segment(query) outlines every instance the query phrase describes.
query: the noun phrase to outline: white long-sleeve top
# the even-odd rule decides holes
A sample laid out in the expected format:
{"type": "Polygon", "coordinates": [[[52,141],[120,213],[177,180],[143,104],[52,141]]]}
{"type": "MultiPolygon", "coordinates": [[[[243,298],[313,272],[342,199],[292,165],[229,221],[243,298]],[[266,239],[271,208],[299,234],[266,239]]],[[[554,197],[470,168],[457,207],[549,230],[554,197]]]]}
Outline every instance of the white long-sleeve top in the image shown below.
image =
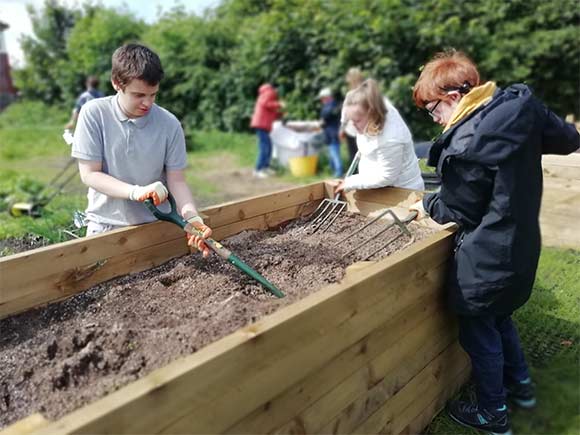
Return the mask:
{"type": "MultiPolygon", "coordinates": [[[[424,184],[413,144],[412,136],[407,126],[397,110],[386,97],[385,102],[387,109],[386,121],[383,130],[376,136],[357,133],[356,138],[358,149],[361,155],[357,174],[345,178],[345,191],[376,188],[387,186],[391,186],[417,190],[424,190],[424,184]]],[[[344,108],[342,119],[345,120],[344,108]]]]}

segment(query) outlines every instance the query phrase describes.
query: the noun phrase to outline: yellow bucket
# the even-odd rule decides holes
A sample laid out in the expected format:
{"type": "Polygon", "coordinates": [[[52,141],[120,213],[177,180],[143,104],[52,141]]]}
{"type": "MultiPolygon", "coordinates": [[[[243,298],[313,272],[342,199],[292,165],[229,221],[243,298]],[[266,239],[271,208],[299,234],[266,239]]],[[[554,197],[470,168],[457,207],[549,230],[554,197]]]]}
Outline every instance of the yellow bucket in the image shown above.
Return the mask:
{"type": "Polygon", "coordinates": [[[311,156],[299,157],[293,157],[288,160],[289,164],[290,170],[293,176],[299,177],[312,176],[316,174],[317,165],[318,159],[318,155],[309,155],[311,156]]]}

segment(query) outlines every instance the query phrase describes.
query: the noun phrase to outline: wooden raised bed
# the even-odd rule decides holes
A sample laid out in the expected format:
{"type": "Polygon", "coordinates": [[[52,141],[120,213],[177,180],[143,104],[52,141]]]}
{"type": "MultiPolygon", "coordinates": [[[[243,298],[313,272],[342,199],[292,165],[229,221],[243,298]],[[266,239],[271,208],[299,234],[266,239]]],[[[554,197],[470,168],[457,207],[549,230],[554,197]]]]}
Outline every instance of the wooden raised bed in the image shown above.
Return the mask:
{"type": "MultiPolygon", "coordinates": [[[[121,389],[52,423],[37,413],[7,428],[4,433],[397,433],[415,433],[423,429],[469,376],[470,363],[458,344],[455,320],[444,308],[443,283],[454,231],[449,225],[428,238],[382,260],[353,265],[342,282],[327,287],[184,358],[174,362],[121,389]]],[[[156,232],[149,226],[132,227],[89,238],[47,247],[1,259],[0,317],[6,316],[67,297],[113,277],[144,270],[188,253],[181,230],[171,224],[156,222],[156,232]]],[[[203,209],[217,240],[247,229],[266,229],[310,212],[331,189],[323,182],[203,209]]],[[[406,204],[415,200],[415,192],[399,189],[381,189],[348,194],[349,209],[365,215],[387,206],[399,206],[402,214],[406,214],[406,204]]]]}
{"type": "Polygon", "coordinates": [[[565,156],[549,155],[544,156],[542,160],[544,179],[544,187],[540,217],[540,221],[543,245],[566,248],[580,249],[580,231],[577,226],[580,221],[580,153],[573,153],[565,156]]]}

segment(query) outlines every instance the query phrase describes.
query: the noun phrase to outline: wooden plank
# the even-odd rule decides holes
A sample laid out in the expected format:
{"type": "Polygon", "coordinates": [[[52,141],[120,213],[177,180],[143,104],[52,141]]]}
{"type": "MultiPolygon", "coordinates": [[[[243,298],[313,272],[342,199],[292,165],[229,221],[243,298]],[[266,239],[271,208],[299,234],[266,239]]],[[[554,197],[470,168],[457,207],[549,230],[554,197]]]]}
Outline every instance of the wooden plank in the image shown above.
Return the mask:
{"type": "MultiPolygon", "coordinates": [[[[433,419],[445,406],[446,402],[458,392],[462,385],[466,383],[469,379],[471,374],[471,370],[469,366],[468,368],[458,374],[457,381],[448,385],[441,391],[437,394],[435,394],[435,398],[418,414],[410,419],[410,423],[405,426],[399,433],[404,434],[416,434],[423,433],[423,430],[431,423],[433,419]]],[[[419,398],[423,403],[423,399],[429,395],[424,395],[419,398]]]]}
{"type": "Polygon", "coordinates": [[[380,203],[388,205],[406,207],[418,201],[422,197],[422,193],[413,190],[391,187],[384,187],[384,188],[360,190],[347,193],[347,198],[352,202],[362,201],[380,203]]]}
{"type": "Polygon", "coordinates": [[[276,433],[295,433],[299,427],[305,433],[350,433],[382,404],[419,372],[456,339],[457,333],[454,323],[448,314],[440,309],[413,329],[403,334],[393,331],[397,339],[392,345],[385,346],[382,352],[366,364],[361,365],[356,372],[336,384],[333,388],[306,410],[296,415],[290,422],[276,430],[276,433]]]}
{"type": "Polygon", "coordinates": [[[226,430],[225,433],[271,433],[333,389],[343,379],[355,372],[380,353],[394,344],[407,332],[419,326],[423,320],[432,316],[441,308],[441,295],[436,291],[431,290],[408,308],[402,311],[349,348],[319,370],[314,372],[281,394],[260,407],[226,430]]]}
{"type": "Polygon", "coordinates": [[[305,216],[313,212],[316,208],[318,203],[314,201],[293,206],[256,216],[251,218],[214,228],[213,231],[217,239],[222,239],[238,233],[242,231],[251,229],[258,230],[265,230],[276,227],[281,224],[301,216],[305,216]]]}
{"type": "Polygon", "coordinates": [[[33,433],[42,428],[46,426],[49,422],[39,413],[35,413],[25,418],[20,420],[12,425],[2,430],[2,435],[23,435],[33,433]]]}
{"type": "Polygon", "coordinates": [[[111,257],[86,268],[78,268],[52,272],[48,270],[46,275],[28,283],[25,291],[20,295],[10,292],[11,299],[0,301],[0,319],[40,305],[64,299],[102,282],[129,273],[133,273],[149,269],[165,263],[169,258],[183,255],[189,252],[182,235],[179,239],[170,241],[157,245],[111,257]]]}
{"type": "Polygon", "coordinates": [[[0,301],[8,301],[22,296],[29,292],[36,292],[35,287],[30,288],[34,282],[44,279],[49,275],[58,272],[67,272],[73,270],[82,270],[100,261],[133,252],[147,246],[159,245],[165,242],[183,238],[183,233],[177,226],[163,222],[157,222],[151,224],[115,230],[110,232],[95,236],[58,244],[6,257],[0,259],[0,270],[1,282],[0,301]]]}
{"type": "Polygon", "coordinates": [[[269,194],[253,197],[246,200],[230,202],[207,208],[202,211],[211,219],[212,227],[221,227],[225,225],[232,224],[293,206],[298,206],[304,203],[320,200],[324,197],[323,183],[320,182],[291,189],[287,189],[269,194]]]}
{"type": "Polygon", "coordinates": [[[415,299],[430,271],[445,262],[450,252],[452,232],[441,232],[366,269],[348,284],[331,285],[284,309],[228,336],[192,355],[158,370],[146,377],[62,419],[49,427],[46,432],[135,432],[214,433],[223,431],[252,411],[312,372],[351,346],[415,299]]]}
{"type": "MultiPolygon", "coordinates": [[[[186,255],[189,251],[182,230],[175,225],[164,222],[157,222],[151,224],[112,231],[91,238],[81,239],[6,258],[0,264],[2,275],[0,298],[0,318],[8,316],[42,304],[63,299],[112,278],[149,269],[179,256],[186,255]]],[[[312,211],[317,202],[311,202],[278,210],[214,229],[214,238],[219,240],[247,229],[267,229],[312,211]]]]}
{"type": "Polygon", "coordinates": [[[540,213],[540,218],[551,215],[558,215],[564,217],[570,218],[573,220],[580,216],[580,192],[576,194],[567,196],[562,193],[562,198],[555,200],[543,200],[542,203],[540,213]]]}
{"type": "MultiPolygon", "coordinates": [[[[457,392],[468,379],[471,372],[470,368],[465,365],[458,370],[451,373],[443,373],[442,378],[438,378],[436,383],[432,384],[424,393],[419,395],[413,399],[410,405],[402,413],[398,414],[392,424],[387,426],[391,429],[392,433],[400,434],[405,432],[405,428],[416,421],[417,418],[426,410],[431,411],[431,420],[436,412],[430,409],[434,401],[439,401],[444,403],[457,392]]],[[[464,363],[467,360],[463,358],[464,363]]]]}
{"type": "Polygon", "coordinates": [[[396,433],[396,427],[403,428],[411,422],[399,418],[407,408],[413,405],[414,401],[419,397],[430,394],[456,381],[458,375],[464,372],[468,364],[468,358],[461,348],[458,342],[455,342],[443,352],[394,395],[392,399],[386,402],[362,424],[355,429],[353,433],[396,433]]]}
{"type": "Polygon", "coordinates": [[[543,156],[542,161],[543,173],[546,178],[565,178],[575,180],[580,180],[580,153],[574,153],[565,156],[549,155],[543,156]]]}
{"type": "Polygon", "coordinates": [[[558,222],[559,219],[549,219],[552,217],[547,217],[541,220],[541,224],[542,246],[549,246],[574,249],[580,249],[580,230],[573,227],[573,223],[568,220],[562,226],[558,222]]]}
{"type": "MultiPolygon", "coordinates": [[[[25,291],[36,292],[35,288],[29,289],[29,283],[45,277],[48,272],[87,268],[98,262],[115,256],[111,254],[126,254],[150,246],[159,245],[165,242],[183,238],[183,232],[177,226],[164,222],[156,222],[152,224],[123,228],[88,238],[80,239],[22,253],[0,259],[1,292],[0,301],[9,300],[23,296],[25,291]]],[[[256,217],[257,221],[270,223],[269,217],[273,216],[275,221],[277,210],[288,210],[289,205],[298,206],[322,193],[322,183],[315,184],[261,196],[245,201],[208,208],[202,211],[212,226],[218,228],[235,215],[235,221],[243,221],[242,216],[256,217]]],[[[219,240],[219,230],[215,238],[219,240]]]]}

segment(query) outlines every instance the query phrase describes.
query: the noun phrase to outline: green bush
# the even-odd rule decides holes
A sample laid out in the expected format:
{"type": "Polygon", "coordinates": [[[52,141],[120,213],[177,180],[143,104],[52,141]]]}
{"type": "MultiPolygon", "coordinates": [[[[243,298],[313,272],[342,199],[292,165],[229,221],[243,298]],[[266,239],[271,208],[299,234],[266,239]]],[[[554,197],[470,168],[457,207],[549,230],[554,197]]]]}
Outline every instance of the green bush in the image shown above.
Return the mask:
{"type": "Polygon", "coordinates": [[[558,114],[580,113],[578,22],[580,11],[575,0],[548,2],[544,0],[364,0],[225,0],[212,12],[199,18],[177,7],[149,26],[133,19],[125,12],[101,6],[67,7],[50,0],[46,0],[44,7],[32,14],[36,39],[25,38],[22,46],[29,64],[16,74],[16,81],[25,96],[35,97],[49,103],[71,101],[75,91],[81,88],[80,78],[88,72],[107,78],[111,53],[115,47],[129,40],[141,40],[159,53],[167,73],[159,95],[159,102],[177,115],[188,130],[247,131],[259,84],[274,82],[287,103],[288,116],[292,118],[317,118],[318,103],[314,98],[321,87],[330,86],[338,96],[345,94],[344,74],[349,67],[357,66],[381,82],[384,90],[410,124],[417,139],[429,139],[440,129],[416,109],[411,98],[411,88],[419,74],[419,68],[435,53],[447,47],[464,50],[478,63],[484,80],[496,80],[501,87],[516,81],[528,83],[558,114]]]}

